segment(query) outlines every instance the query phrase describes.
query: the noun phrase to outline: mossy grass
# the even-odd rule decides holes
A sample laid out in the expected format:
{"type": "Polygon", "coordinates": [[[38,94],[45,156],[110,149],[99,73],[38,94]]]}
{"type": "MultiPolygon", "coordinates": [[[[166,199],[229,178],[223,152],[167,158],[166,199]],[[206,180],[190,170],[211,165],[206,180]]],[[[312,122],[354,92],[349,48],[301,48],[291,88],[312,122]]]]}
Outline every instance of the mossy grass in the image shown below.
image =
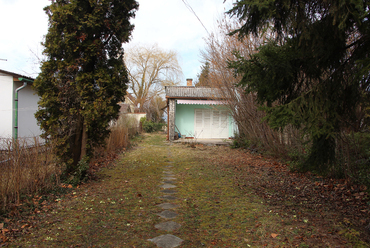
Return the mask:
{"type": "MultiPolygon", "coordinates": [[[[165,134],[156,133],[154,134],[144,134],[137,142],[137,146],[128,152],[121,154],[112,166],[102,169],[99,173],[99,180],[90,182],[74,189],[56,202],[54,208],[48,212],[42,212],[37,216],[34,229],[11,242],[9,247],[26,247],[34,245],[41,247],[156,247],[149,239],[168,233],[175,235],[184,240],[180,247],[315,247],[318,243],[309,243],[311,237],[330,232],[300,213],[306,210],[283,201],[280,206],[270,206],[267,200],[256,195],[248,186],[240,185],[239,177],[228,163],[217,158],[234,155],[232,149],[225,147],[207,147],[197,146],[196,149],[180,144],[171,144],[165,141],[165,134]],[[169,164],[176,179],[176,199],[170,202],[180,206],[173,210],[179,214],[174,220],[182,226],[172,233],[155,229],[155,225],[165,221],[156,214],[163,210],[156,206],[169,201],[160,198],[163,194],[160,187],[163,181],[163,172],[169,164]],[[290,207],[288,211],[276,211],[278,207],[282,209],[290,207]]],[[[342,243],[341,247],[352,247],[351,240],[346,243],[342,243]]],[[[334,228],[330,233],[338,233],[341,228],[334,228]]],[[[245,180],[251,179],[253,175],[245,175],[245,180]]],[[[312,212],[311,216],[320,214],[312,212]]]]}

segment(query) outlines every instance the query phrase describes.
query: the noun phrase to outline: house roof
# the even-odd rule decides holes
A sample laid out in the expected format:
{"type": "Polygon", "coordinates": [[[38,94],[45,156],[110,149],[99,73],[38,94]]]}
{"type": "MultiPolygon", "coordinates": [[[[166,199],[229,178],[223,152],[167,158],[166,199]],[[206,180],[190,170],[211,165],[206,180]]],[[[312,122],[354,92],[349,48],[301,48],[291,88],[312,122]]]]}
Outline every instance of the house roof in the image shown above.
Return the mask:
{"type": "Polygon", "coordinates": [[[0,76],[3,75],[7,75],[12,76],[18,80],[14,80],[16,81],[19,81],[18,78],[25,78],[33,81],[35,80],[34,78],[19,74],[15,73],[0,69],[0,76]]]}
{"type": "Polygon", "coordinates": [[[165,89],[167,98],[180,98],[211,99],[216,99],[223,98],[222,94],[218,88],[203,87],[185,86],[166,86],[165,89]]]}

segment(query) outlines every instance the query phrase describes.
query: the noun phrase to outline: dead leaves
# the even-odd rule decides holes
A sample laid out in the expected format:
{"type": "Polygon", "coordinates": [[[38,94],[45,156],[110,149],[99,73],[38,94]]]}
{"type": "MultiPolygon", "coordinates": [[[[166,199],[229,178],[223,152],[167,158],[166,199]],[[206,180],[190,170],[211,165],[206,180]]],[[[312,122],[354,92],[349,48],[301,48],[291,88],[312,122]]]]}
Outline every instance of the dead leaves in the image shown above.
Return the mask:
{"type": "Polygon", "coordinates": [[[271,237],[274,238],[275,238],[280,234],[272,233],[271,233],[271,237]]]}
{"type": "MultiPolygon", "coordinates": [[[[232,171],[234,174],[235,186],[257,195],[265,199],[267,204],[274,206],[275,211],[281,216],[287,212],[298,217],[291,222],[295,223],[304,222],[306,225],[309,217],[314,218],[314,223],[319,226],[324,225],[328,220],[324,218],[330,212],[335,213],[331,217],[330,221],[343,222],[343,218],[348,217],[351,221],[350,226],[363,231],[366,225],[370,225],[370,196],[365,185],[355,185],[346,180],[323,178],[310,173],[299,173],[291,172],[287,165],[273,160],[238,150],[232,150],[226,153],[219,152],[218,156],[211,157],[212,164],[219,169],[232,171]],[[301,213],[297,215],[296,209],[299,208],[301,213]]],[[[275,239],[275,232],[270,232],[269,237],[275,239]]],[[[257,222],[255,228],[260,228],[257,222]]]]}
{"type": "Polygon", "coordinates": [[[4,243],[8,241],[8,237],[5,236],[6,233],[10,232],[10,230],[5,228],[4,227],[4,223],[0,223],[0,240],[4,243]]]}

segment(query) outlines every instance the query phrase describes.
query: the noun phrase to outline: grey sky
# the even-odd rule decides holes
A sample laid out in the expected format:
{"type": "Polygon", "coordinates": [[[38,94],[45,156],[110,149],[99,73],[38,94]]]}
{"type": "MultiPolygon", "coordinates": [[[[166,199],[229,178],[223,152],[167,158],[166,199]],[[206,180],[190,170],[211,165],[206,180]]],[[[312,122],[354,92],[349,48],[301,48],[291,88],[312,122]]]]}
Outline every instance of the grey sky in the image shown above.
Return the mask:
{"type": "MultiPolygon", "coordinates": [[[[204,47],[204,42],[203,38],[208,35],[205,29],[196,17],[185,5],[183,0],[138,0],[140,6],[133,21],[135,28],[130,43],[152,44],[156,42],[160,48],[177,51],[180,58],[180,64],[183,70],[184,78],[195,78],[200,69],[200,50],[204,47]]],[[[22,74],[29,76],[36,77],[39,71],[39,67],[37,56],[40,56],[43,49],[40,44],[44,36],[47,32],[47,17],[42,8],[50,4],[50,0],[0,0],[0,25],[1,29],[0,50],[0,59],[7,59],[7,61],[0,60],[0,69],[22,74]]],[[[214,30],[216,20],[226,11],[231,7],[232,0],[229,0],[223,3],[224,0],[185,0],[192,8],[209,32],[214,30]]]]}

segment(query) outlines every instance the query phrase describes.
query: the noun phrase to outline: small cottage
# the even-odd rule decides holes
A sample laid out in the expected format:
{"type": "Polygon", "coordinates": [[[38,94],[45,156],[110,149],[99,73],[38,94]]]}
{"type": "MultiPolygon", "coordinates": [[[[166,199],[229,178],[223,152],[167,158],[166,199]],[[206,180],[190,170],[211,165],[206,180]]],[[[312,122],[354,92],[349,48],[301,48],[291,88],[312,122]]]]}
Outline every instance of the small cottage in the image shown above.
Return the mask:
{"type": "Polygon", "coordinates": [[[234,122],[227,104],[219,89],[218,88],[200,87],[191,86],[192,84],[191,79],[188,79],[188,86],[166,86],[165,90],[166,94],[168,114],[168,139],[171,141],[175,139],[175,133],[179,133],[182,138],[211,139],[227,139],[233,137],[236,130],[234,122]]]}
{"type": "Polygon", "coordinates": [[[135,99],[131,94],[127,92],[125,96],[125,101],[119,103],[120,107],[120,114],[119,118],[117,122],[120,123],[125,123],[125,125],[131,128],[133,127],[138,128],[140,128],[140,119],[144,117],[146,117],[146,113],[143,113],[139,112],[139,108],[135,105],[135,99]]]}

